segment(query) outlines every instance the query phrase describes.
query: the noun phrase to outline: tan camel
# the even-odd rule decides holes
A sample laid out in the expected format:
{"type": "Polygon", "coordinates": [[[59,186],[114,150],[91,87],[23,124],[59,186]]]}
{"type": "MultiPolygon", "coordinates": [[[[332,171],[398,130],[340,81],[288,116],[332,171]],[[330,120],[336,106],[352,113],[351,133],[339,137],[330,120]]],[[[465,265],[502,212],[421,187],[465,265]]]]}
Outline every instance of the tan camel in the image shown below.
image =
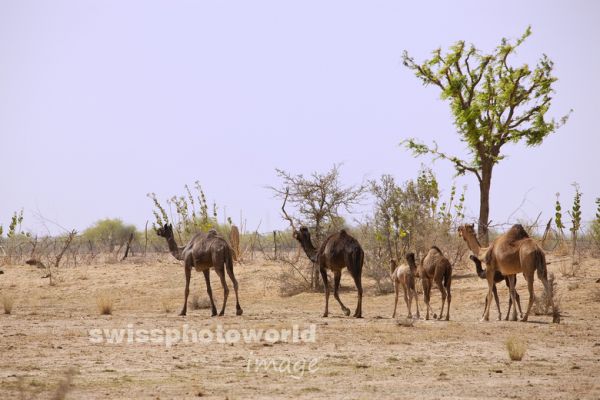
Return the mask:
{"type": "MultiPolygon", "coordinates": [[[[416,306],[416,315],[417,319],[420,317],[417,292],[415,286],[417,270],[417,266],[415,262],[415,257],[414,253],[408,253],[406,256],[407,265],[401,265],[395,268],[391,276],[395,290],[395,303],[392,318],[395,318],[396,314],[400,287],[402,287],[405,301],[408,311],[408,318],[412,318],[412,300],[414,295],[416,306]]],[[[396,261],[392,259],[392,267],[396,267],[396,261]]]]}
{"type": "MultiPolygon", "coordinates": [[[[422,261],[421,265],[418,269],[418,274],[422,280],[424,299],[427,308],[426,315],[426,320],[429,320],[430,304],[430,291],[434,281],[441,293],[442,299],[442,304],[440,313],[438,319],[442,319],[443,315],[444,305],[447,297],[448,304],[447,309],[446,320],[449,320],[450,313],[451,293],[452,268],[451,264],[438,247],[432,246],[422,261]]],[[[433,318],[436,318],[436,314],[433,312],[433,318]]]]}
{"type": "MultiPolygon", "coordinates": [[[[496,284],[504,280],[510,291],[510,283],[509,279],[515,279],[515,285],[516,283],[516,275],[506,276],[502,275],[499,271],[496,271],[494,275],[494,282],[495,282],[493,290],[494,297],[498,312],[498,320],[502,320],[498,295],[497,292],[496,284]]],[[[475,263],[477,275],[482,279],[487,279],[486,271],[483,268],[480,260],[474,255],[470,255],[470,259],[475,263]]],[[[515,295],[516,297],[518,310],[522,317],[523,315],[520,303],[520,297],[515,289],[515,295]]],[[[508,309],[506,316],[506,320],[508,321],[512,306],[512,298],[513,297],[509,296],[509,300],[508,309]]],[[[486,296],[484,308],[484,313],[487,306],[487,294],[486,296]]],[[[517,313],[513,312],[513,320],[516,320],[516,314],[517,313]]],[[[482,313],[482,318],[484,316],[482,313]]]]}
{"type": "Polygon", "coordinates": [[[180,315],[185,317],[187,309],[190,281],[192,268],[203,272],[205,279],[208,294],[211,304],[212,317],[217,315],[216,307],[213,299],[209,272],[212,267],[219,277],[222,285],[224,298],[221,310],[219,314],[220,316],[224,315],[229,289],[225,279],[225,270],[233,283],[236,299],[236,315],[242,315],[243,311],[238,300],[238,284],[233,271],[233,251],[226,241],[213,229],[206,233],[200,232],[193,236],[186,246],[178,246],[175,240],[172,227],[169,223],[157,229],[157,235],[166,238],[171,253],[176,259],[184,261],[186,283],[183,308],[180,315]]]}
{"type": "MultiPolygon", "coordinates": [[[[535,296],[533,287],[534,275],[537,271],[538,278],[542,281],[553,311],[553,322],[560,323],[560,318],[555,307],[548,282],[546,261],[544,252],[534,239],[530,238],[521,224],[515,224],[508,231],[494,240],[487,250],[483,252],[475,235],[472,224],[459,227],[459,233],[468,244],[471,250],[477,255],[482,254],[481,258],[487,264],[486,273],[488,284],[488,295],[483,320],[488,321],[491,302],[493,297],[494,277],[496,270],[505,276],[514,275],[522,272],[528,286],[529,298],[527,309],[521,321],[527,321],[535,296]]],[[[510,292],[513,304],[517,303],[516,298],[515,279],[510,279],[510,292]]]]}

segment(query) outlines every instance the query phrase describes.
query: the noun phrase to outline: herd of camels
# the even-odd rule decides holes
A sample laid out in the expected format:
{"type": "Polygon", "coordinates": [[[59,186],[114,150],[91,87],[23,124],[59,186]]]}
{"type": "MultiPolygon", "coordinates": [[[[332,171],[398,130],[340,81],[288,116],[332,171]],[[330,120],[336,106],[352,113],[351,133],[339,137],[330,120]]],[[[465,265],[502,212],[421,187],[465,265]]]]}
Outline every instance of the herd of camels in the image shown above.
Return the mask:
{"type": "MultiPolygon", "coordinates": [[[[523,321],[527,321],[535,298],[533,285],[535,272],[543,284],[551,307],[555,310],[547,275],[547,266],[543,250],[527,233],[521,225],[515,225],[497,238],[487,247],[481,247],[472,224],[465,224],[458,227],[458,234],[467,244],[471,252],[470,259],[474,262],[478,276],[487,280],[488,288],[482,320],[488,321],[493,297],[498,309],[498,320],[502,320],[496,284],[504,280],[509,288],[510,297],[506,320],[512,307],[515,321],[517,306],[523,321]],[[515,289],[517,273],[522,273],[527,283],[529,298],[526,312],[522,313],[519,296],[515,289]],[[481,267],[484,261],[486,268],[481,267]]],[[[171,224],[166,224],[157,230],[157,234],[166,239],[171,254],[177,259],[183,261],[185,273],[184,305],[179,315],[186,316],[192,267],[203,272],[213,317],[217,314],[211,288],[209,271],[212,267],[220,278],[224,297],[219,315],[224,315],[229,292],[225,276],[225,271],[232,282],[236,298],[236,315],[242,315],[243,311],[239,303],[238,284],[233,271],[234,252],[226,240],[214,230],[198,233],[184,246],[177,246],[171,224]]],[[[297,229],[282,207],[285,216],[291,224],[293,236],[299,243],[308,258],[319,267],[325,290],[325,309],[322,317],[328,317],[330,292],[327,271],[331,271],[334,277],[333,292],[345,315],[349,316],[351,311],[342,302],[339,296],[340,281],[343,269],[347,268],[357,288],[358,300],[353,317],[361,318],[363,289],[361,283],[364,252],[358,241],[343,229],[326,237],[318,248],[313,244],[308,228],[304,227],[297,229]]],[[[394,319],[396,315],[399,292],[402,287],[408,311],[408,317],[412,319],[412,299],[416,301],[416,317],[420,318],[417,293],[415,285],[417,277],[421,279],[427,320],[430,315],[430,293],[434,282],[441,293],[442,305],[439,315],[432,313],[433,318],[442,319],[446,303],[445,319],[450,320],[452,265],[439,248],[433,245],[417,266],[414,253],[406,254],[406,264],[399,265],[392,259],[392,264],[395,268],[391,275],[395,288],[394,319]]],[[[553,322],[559,323],[558,313],[553,312],[553,322]]]]}

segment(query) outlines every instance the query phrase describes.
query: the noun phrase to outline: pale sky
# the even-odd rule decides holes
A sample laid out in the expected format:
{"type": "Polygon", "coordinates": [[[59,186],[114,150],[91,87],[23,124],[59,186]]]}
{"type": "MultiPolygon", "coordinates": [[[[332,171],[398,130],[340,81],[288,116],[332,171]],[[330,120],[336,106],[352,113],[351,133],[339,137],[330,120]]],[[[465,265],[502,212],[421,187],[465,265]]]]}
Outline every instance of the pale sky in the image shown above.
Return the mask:
{"type": "MultiPolygon", "coordinates": [[[[400,61],[404,49],[421,61],[436,47],[446,48],[460,39],[490,52],[503,37],[516,38],[531,24],[533,33],[512,61],[534,65],[544,52],[555,62],[556,92],[550,114],[559,117],[574,108],[570,122],[535,149],[512,145],[504,150],[509,157],[496,167],[492,183],[491,219],[496,222],[552,215],[556,192],[562,192],[563,208],[571,206],[574,180],[582,186],[584,219],[593,218],[595,197],[600,197],[598,174],[600,70],[600,1],[470,1],[410,2],[388,1],[51,1],[0,0],[0,183],[0,222],[6,229],[13,211],[25,208],[25,229],[44,233],[36,212],[69,228],[82,230],[100,218],[118,217],[141,228],[152,216],[147,192],[156,192],[161,199],[183,193],[183,186],[199,179],[210,201],[215,200],[238,222],[241,209],[251,231],[262,221],[260,231],[287,227],[279,215],[280,203],[264,186],[277,184],[275,167],[298,173],[325,172],[335,163],[342,163],[343,182],[353,185],[389,172],[400,182],[415,177],[421,163],[429,163],[429,158],[415,159],[397,144],[406,137],[417,137],[429,144],[434,139],[448,152],[464,156],[465,148],[455,131],[449,109],[434,87],[424,87],[400,61]]],[[[474,176],[457,179],[458,186],[467,185],[467,217],[478,216],[479,193],[474,176]]],[[[433,165],[446,198],[452,183],[453,170],[442,160],[433,165]]],[[[371,200],[367,200],[363,211],[371,210],[371,200]]]]}

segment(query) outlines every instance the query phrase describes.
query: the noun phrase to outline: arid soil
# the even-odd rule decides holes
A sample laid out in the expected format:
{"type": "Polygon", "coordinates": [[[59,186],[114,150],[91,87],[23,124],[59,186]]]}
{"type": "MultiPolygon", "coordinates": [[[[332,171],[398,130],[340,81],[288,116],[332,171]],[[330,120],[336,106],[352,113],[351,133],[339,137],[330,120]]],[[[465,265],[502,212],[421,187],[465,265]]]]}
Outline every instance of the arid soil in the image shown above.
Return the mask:
{"type": "MultiPolygon", "coordinates": [[[[392,319],[393,294],[376,295],[372,282],[366,281],[363,315],[359,320],[344,316],[332,295],[330,301],[330,318],[321,318],[325,297],[319,292],[281,298],[276,278],[281,266],[266,262],[235,264],[244,316],[235,316],[235,298],[232,289],[225,316],[211,318],[209,309],[188,310],[188,317],[177,316],[183,301],[184,270],[166,255],[155,261],[136,259],[127,262],[61,269],[58,283],[51,287],[38,268],[21,265],[3,266],[5,274],[0,275],[0,295],[15,301],[11,315],[0,314],[0,399],[23,398],[49,399],[56,394],[69,369],[76,371],[66,398],[230,398],[333,398],[356,399],[390,398],[423,399],[453,398],[600,399],[600,282],[600,261],[587,259],[576,277],[564,277],[559,271],[560,262],[554,262],[548,267],[556,274],[563,319],[560,325],[552,324],[550,316],[531,316],[528,323],[496,321],[496,309],[492,308],[490,322],[479,322],[487,284],[476,276],[470,266],[453,271],[451,321],[425,321],[423,317],[412,326],[402,326],[392,319]],[[240,329],[290,329],[297,323],[301,329],[316,323],[314,343],[272,342],[264,339],[251,343],[177,343],[167,348],[164,343],[91,343],[90,329],[182,329],[184,323],[194,330],[240,329]],[[527,348],[523,361],[510,361],[505,344],[511,336],[526,342],[527,348]],[[97,300],[103,296],[114,300],[112,315],[99,315],[97,300]],[[267,368],[255,366],[260,361],[273,361],[267,368]]],[[[342,300],[353,312],[357,298],[350,277],[344,274],[342,300]]],[[[192,293],[206,298],[203,275],[194,271],[192,279],[192,293]]],[[[223,301],[219,279],[212,273],[212,285],[218,309],[223,301]]],[[[528,297],[522,277],[518,286],[524,308],[528,297]]],[[[499,292],[503,313],[507,306],[507,292],[503,284],[499,292]]],[[[440,306],[439,292],[434,288],[432,305],[437,313],[440,306]]],[[[399,302],[400,319],[407,315],[403,298],[399,302]]],[[[536,294],[541,295],[543,286],[536,280],[536,294]]],[[[424,310],[422,295],[418,301],[424,310]]]]}

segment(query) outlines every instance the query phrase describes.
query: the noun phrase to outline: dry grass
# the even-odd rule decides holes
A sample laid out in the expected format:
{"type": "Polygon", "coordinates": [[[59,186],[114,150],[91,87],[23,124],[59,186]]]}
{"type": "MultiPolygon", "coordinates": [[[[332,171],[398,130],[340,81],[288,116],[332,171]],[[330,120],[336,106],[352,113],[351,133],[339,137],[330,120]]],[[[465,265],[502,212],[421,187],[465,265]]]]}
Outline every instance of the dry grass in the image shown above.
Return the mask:
{"type": "Polygon", "coordinates": [[[509,357],[513,361],[521,361],[525,354],[527,349],[527,345],[522,339],[515,337],[509,337],[506,342],[506,345],[509,357]]]}
{"type": "Polygon", "coordinates": [[[402,318],[400,318],[396,321],[399,326],[406,327],[412,327],[414,324],[414,319],[406,317],[402,318]]]}
{"type": "Polygon", "coordinates": [[[102,294],[97,296],[96,301],[99,313],[102,315],[112,315],[113,309],[113,301],[112,297],[108,294],[102,294]]]}
{"type": "Polygon", "coordinates": [[[166,299],[164,299],[161,301],[162,309],[165,313],[169,313],[173,310],[172,309],[170,305],[168,300],[166,299]]]}
{"type": "Polygon", "coordinates": [[[1,300],[5,314],[11,314],[13,309],[14,299],[10,296],[9,296],[5,294],[1,296],[1,300]]]}
{"type": "Polygon", "coordinates": [[[199,297],[197,294],[194,294],[189,302],[189,307],[193,310],[207,309],[211,309],[211,304],[209,299],[205,297],[201,299],[199,297]]]}
{"type": "Polygon", "coordinates": [[[550,291],[549,296],[545,289],[540,296],[536,296],[534,302],[533,311],[535,315],[553,315],[560,319],[561,297],[557,293],[557,284],[554,273],[548,273],[548,283],[550,291]],[[554,309],[552,309],[551,303],[550,299],[552,299],[554,304],[554,309]]]}

